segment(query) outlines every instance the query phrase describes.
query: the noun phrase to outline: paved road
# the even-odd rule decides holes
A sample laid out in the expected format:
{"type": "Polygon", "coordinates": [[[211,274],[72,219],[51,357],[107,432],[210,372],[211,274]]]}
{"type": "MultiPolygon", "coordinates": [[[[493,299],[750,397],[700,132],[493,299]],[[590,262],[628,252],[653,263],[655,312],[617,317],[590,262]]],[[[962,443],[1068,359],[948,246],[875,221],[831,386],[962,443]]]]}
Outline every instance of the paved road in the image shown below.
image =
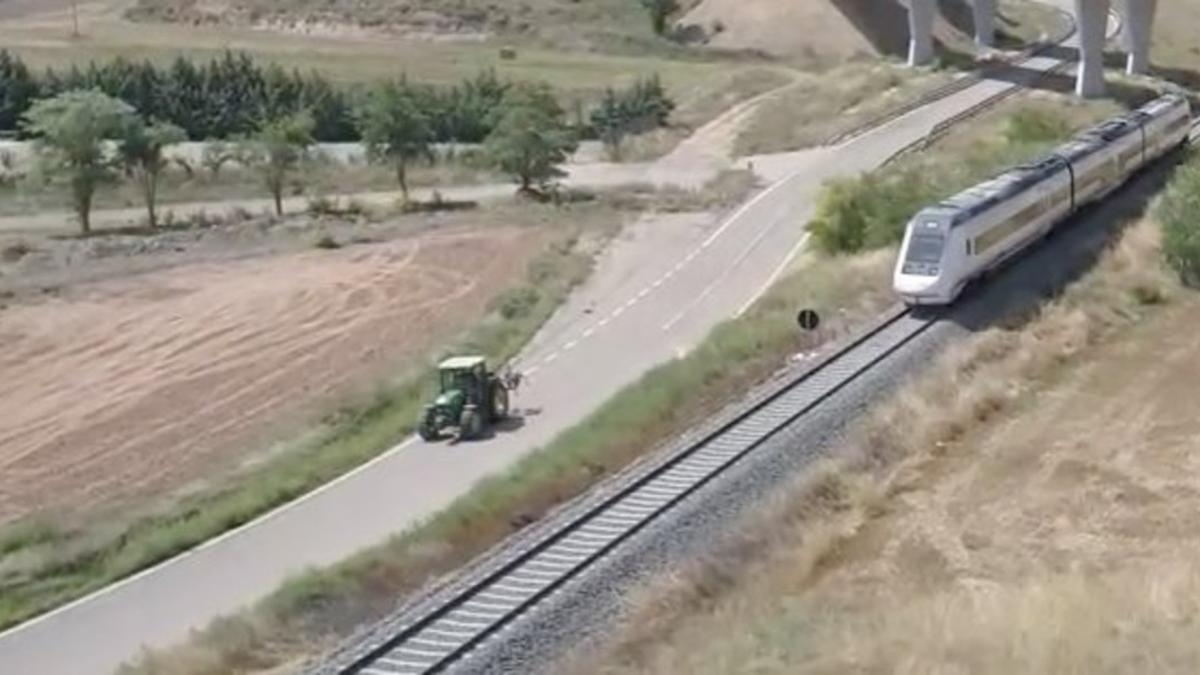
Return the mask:
{"type": "MultiPolygon", "coordinates": [[[[526,417],[523,429],[480,442],[453,447],[406,442],[362,468],[253,523],[149,571],[0,636],[0,661],[6,674],[73,675],[108,672],[143,646],[161,646],[181,640],[191,629],[261,598],[291,574],[313,565],[330,565],[439,511],[481,479],[512,464],[534,447],[544,444],[651,367],[673,357],[697,343],[717,323],[739,312],[759,294],[801,247],[816,190],[824,180],[873,168],[944,120],[1013,84],[986,80],[951,97],[925,107],[836,147],[751,159],[756,170],[775,182],[722,223],[687,217],[672,218],[663,226],[635,228],[607,254],[590,286],[572,298],[523,355],[521,365],[532,373],[520,391],[517,406],[541,411],[526,417]]],[[[1056,61],[1042,57],[1027,64],[1032,72],[1056,66],[1056,61]]]]}

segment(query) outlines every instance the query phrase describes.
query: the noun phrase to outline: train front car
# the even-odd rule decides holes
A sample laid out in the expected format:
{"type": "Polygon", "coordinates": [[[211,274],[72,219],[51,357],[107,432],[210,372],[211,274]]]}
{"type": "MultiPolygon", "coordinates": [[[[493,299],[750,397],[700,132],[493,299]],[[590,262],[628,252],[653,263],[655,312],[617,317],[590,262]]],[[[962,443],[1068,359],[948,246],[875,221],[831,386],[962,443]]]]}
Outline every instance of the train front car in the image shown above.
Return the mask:
{"type": "Polygon", "coordinates": [[[934,207],[918,213],[908,225],[894,273],[893,284],[896,292],[907,305],[941,305],[951,303],[958,291],[953,261],[948,259],[949,243],[952,234],[950,215],[942,208],[934,207]]]}
{"type": "Polygon", "coordinates": [[[1145,149],[1147,162],[1156,159],[1176,148],[1185,145],[1189,137],[1192,120],[1190,104],[1187,98],[1178,94],[1168,94],[1148,103],[1130,115],[1130,119],[1141,124],[1145,134],[1145,149]]]}

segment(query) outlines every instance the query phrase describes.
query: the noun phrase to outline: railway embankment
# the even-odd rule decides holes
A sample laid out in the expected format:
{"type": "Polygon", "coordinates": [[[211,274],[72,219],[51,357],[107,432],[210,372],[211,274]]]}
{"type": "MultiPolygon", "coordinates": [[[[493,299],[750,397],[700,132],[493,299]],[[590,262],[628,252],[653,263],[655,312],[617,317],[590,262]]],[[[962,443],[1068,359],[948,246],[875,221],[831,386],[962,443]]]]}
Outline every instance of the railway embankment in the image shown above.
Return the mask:
{"type": "MultiPolygon", "coordinates": [[[[1200,195],[1200,163],[1193,157],[1177,170],[1167,165],[1068,226],[1080,228],[1106,217],[1115,221],[1117,234],[1088,272],[1041,306],[971,335],[937,356],[935,365],[849,431],[829,459],[777,494],[771,509],[751,513],[728,528],[724,543],[702,559],[642,586],[635,600],[614,613],[621,619],[556,669],[571,673],[729,672],[748,662],[760,673],[824,673],[904,667],[918,673],[950,668],[971,672],[1126,672],[1154,665],[1155,672],[1193,672],[1200,658],[1184,617],[1195,614],[1200,526],[1194,514],[1200,483],[1194,458],[1200,426],[1195,417],[1196,341],[1200,227],[1193,218],[1200,195]]],[[[1048,242],[1070,258],[1066,241],[1048,242]]]]}

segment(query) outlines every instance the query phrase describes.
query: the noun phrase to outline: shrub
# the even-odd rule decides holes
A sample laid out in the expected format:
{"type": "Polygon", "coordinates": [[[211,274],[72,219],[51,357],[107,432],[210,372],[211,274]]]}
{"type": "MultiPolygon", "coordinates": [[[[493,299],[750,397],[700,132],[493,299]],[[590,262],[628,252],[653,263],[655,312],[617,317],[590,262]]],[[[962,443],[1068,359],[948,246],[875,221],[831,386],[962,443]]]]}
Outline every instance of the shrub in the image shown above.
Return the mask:
{"type": "Polygon", "coordinates": [[[815,244],[822,252],[829,254],[851,253],[898,243],[902,237],[905,225],[917,211],[946,190],[928,178],[928,173],[918,166],[864,174],[858,177],[839,179],[829,182],[822,191],[819,197],[815,216],[809,227],[815,244]]]}
{"type": "Polygon", "coordinates": [[[32,247],[24,241],[18,241],[7,245],[0,249],[0,259],[9,262],[13,262],[18,261],[33,251],[32,247]]]}
{"type": "Polygon", "coordinates": [[[540,299],[540,294],[537,288],[530,286],[520,286],[507,291],[497,298],[496,305],[497,310],[504,319],[510,320],[528,315],[537,304],[540,299]]]}
{"type": "Polygon", "coordinates": [[[314,243],[315,248],[326,250],[335,250],[341,248],[341,244],[329,234],[321,234],[314,243]]]}
{"type": "Polygon", "coordinates": [[[336,202],[330,197],[323,195],[309,197],[307,204],[307,210],[310,215],[317,216],[322,216],[337,215],[339,212],[336,202]]]}
{"type": "Polygon", "coordinates": [[[1064,117],[1050,110],[1041,108],[1023,108],[1010,115],[1003,126],[1003,138],[1010,144],[1052,142],[1067,136],[1071,130],[1070,125],[1064,117]]]}
{"type": "Polygon", "coordinates": [[[1170,184],[1156,210],[1156,216],[1163,229],[1163,252],[1167,262],[1185,285],[1200,289],[1200,163],[1193,161],[1182,168],[1170,184]]]}

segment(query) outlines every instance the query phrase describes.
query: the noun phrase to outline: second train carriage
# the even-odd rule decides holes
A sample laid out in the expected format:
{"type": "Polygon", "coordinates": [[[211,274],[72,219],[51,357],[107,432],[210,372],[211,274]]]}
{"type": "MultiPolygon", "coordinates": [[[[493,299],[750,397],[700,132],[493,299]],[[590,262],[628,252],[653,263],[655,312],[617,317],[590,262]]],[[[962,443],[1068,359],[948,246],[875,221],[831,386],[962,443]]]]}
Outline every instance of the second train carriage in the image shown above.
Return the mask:
{"type": "Polygon", "coordinates": [[[1083,132],[1035,164],[1017,167],[920,212],[908,224],[894,274],[894,289],[907,304],[948,304],[956,298],[967,283],[1015,255],[1082,206],[1108,195],[1144,166],[1186,142],[1191,119],[1188,101],[1181,96],[1168,94],[1127,115],[1110,120],[1083,132]]]}

